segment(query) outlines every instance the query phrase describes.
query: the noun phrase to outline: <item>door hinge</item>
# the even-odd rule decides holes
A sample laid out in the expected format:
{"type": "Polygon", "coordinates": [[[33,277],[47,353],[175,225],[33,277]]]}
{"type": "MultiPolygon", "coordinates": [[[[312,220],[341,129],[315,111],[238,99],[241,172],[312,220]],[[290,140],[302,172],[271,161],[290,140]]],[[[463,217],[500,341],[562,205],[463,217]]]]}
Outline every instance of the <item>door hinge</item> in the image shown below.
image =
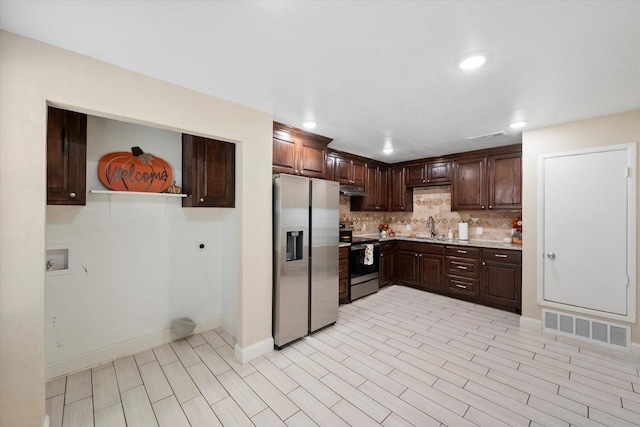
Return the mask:
{"type": "Polygon", "coordinates": [[[626,276],[626,287],[629,287],[630,285],[630,277],[628,276],[626,276]]]}
{"type": "Polygon", "coordinates": [[[629,167],[626,167],[625,170],[625,174],[627,175],[625,175],[627,178],[631,176],[631,171],[629,167]]]}

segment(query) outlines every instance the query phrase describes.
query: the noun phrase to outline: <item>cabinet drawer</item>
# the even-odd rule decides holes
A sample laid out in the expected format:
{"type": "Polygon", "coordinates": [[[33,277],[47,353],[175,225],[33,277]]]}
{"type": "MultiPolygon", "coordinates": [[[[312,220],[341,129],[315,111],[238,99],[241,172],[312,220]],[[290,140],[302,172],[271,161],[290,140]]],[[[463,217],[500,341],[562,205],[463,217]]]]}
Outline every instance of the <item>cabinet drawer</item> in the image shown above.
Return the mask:
{"type": "Polygon", "coordinates": [[[448,246],[446,248],[446,256],[452,256],[468,258],[474,258],[479,259],[481,254],[481,249],[477,248],[470,247],[448,246]]]}
{"type": "Polygon", "coordinates": [[[521,251],[508,250],[494,249],[482,249],[482,257],[484,261],[498,262],[521,265],[522,261],[522,255],[521,251]]]}
{"type": "Polygon", "coordinates": [[[409,251],[420,253],[440,254],[444,254],[445,250],[444,246],[440,244],[429,243],[415,242],[405,242],[401,241],[397,243],[400,250],[409,251]]]}
{"type": "Polygon", "coordinates": [[[479,297],[479,280],[468,279],[466,278],[447,275],[446,278],[445,284],[447,292],[453,294],[462,295],[470,297],[479,297]]]}
{"type": "Polygon", "coordinates": [[[446,261],[447,266],[446,267],[447,274],[455,275],[477,279],[480,277],[480,260],[467,258],[447,256],[446,261]]]}
{"type": "Polygon", "coordinates": [[[341,258],[339,261],[339,278],[340,280],[344,279],[348,279],[349,275],[349,262],[348,258],[344,259],[341,258]]]}
{"type": "Polygon", "coordinates": [[[396,249],[396,242],[394,241],[388,241],[386,242],[381,242],[380,251],[381,252],[387,252],[392,251],[396,249]]]}

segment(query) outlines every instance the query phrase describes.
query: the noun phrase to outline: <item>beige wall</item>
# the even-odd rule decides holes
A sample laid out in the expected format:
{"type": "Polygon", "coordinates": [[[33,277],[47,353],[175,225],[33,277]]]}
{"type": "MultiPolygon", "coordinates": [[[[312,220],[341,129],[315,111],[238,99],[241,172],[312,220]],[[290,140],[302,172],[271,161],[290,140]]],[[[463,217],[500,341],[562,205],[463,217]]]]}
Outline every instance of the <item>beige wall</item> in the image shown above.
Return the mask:
{"type": "MultiPolygon", "coordinates": [[[[523,221],[525,225],[523,229],[523,316],[534,319],[541,320],[542,307],[537,304],[537,256],[538,250],[536,242],[537,236],[537,210],[538,156],[542,154],[576,150],[634,142],[640,142],[640,110],[561,125],[525,132],[523,136],[523,221]]],[[[632,341],[636,343],[640,342],[640,328],[635,324],[631,326],[632,334],[632,341]]],[[[640,306],[637,311],[640,315],[640,306]]]]}
{"type": "Polygon", "coordinates": [[[0,426],[42,426],[44,412],[44,236],[46,193],[45,150],[47,102],[96,115],[237,142],[238,273],[238,299],[237,341],[242,348],[271,338],[271,151],[272,117],[268,114],[208,96],[5,32],[0,32],[0,342],[0,426]]]}

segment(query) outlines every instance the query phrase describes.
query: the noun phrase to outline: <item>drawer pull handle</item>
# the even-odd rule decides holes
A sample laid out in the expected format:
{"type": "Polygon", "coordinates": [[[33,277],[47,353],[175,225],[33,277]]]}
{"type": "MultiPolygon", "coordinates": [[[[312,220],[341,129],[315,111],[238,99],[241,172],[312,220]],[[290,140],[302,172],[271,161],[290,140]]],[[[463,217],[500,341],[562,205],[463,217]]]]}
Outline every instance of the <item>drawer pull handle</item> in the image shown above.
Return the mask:
{"type": "Polygon", "coordinates": [[[495,254],[495,257],[503,258],[507,258],[508,256],[509,255],[499,254],[495,254]]]}
{"type": "Polygon", "coordinates": [[[465,266],[459,266],[461,265],[457,266],[457,268],[463,270],[467,270],[467,267],[465,266]]]}
{"type": "Polygon", "coordinates": [[[466,289],[466,286],[464,285],[456,284],[456,287],[464,289],[466,289]]]}
{"type": "Polygon", "coordinates": [[[465,250],[457,250],[457,252],[462,254],[466,254],[468,252],[465,250]]]}

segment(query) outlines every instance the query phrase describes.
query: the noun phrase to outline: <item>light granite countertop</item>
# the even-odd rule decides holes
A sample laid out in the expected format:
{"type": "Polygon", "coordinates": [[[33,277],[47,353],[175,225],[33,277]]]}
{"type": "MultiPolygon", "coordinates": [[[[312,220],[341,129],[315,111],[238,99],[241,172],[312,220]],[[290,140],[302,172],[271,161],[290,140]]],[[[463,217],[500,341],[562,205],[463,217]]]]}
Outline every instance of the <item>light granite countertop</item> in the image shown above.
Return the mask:
{"type": "MultiPolygon", "coordinates": [[[[522,245],[507,243],[500,241],[473,239],[467,241],[463,241],[458,239],[449,240],[445,238],[431,238],[427,236],[418,235],[414,237],[404,234],[397,234],[392,237],[380,238],[379,234],[370,234],[354,235],[354,237],[365,237],[378,238],[382,242],[398,240],[404,241],[421,242],[449,245],[467,246],[485,248],[502,249],[517,250],[522,251],[522,245]]],[[[346,245],[350,245],[348,244],[342,244],[339,246],[346,245]]]]}

